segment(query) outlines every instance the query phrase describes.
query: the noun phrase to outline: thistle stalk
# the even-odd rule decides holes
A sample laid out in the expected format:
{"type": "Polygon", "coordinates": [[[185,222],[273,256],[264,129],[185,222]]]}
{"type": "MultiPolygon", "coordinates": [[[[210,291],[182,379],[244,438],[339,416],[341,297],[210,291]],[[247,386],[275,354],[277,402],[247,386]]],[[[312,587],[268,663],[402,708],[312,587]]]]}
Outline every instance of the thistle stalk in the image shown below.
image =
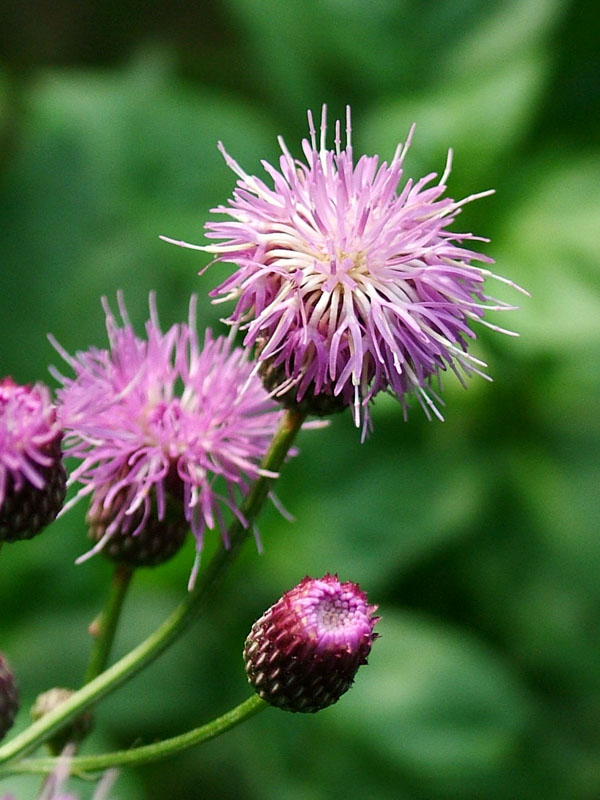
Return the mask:
{"type": "MultiPolygon", "coordinates": [[[[228,529],[229,548],[221,545],[197,581],[195,586],[167,619],[149,637],[114,664],[80,689],[69,699],[0,748],[0,765],[20,756],[28,754],[73,718],[127,681],[160,655],[175,639],[179,637],[195,617],[205,599],[237,555],[264,503],[274,479],[263,474],[254,481],[240,509],[247,526],[235,517],[228,529]]],[[[278,472],[305,418],[304,414],[289,409],[283,415],[261,466],[262,472],[278,472]]]]}
{"type": "MultiPolygon", "coordinates": [[[[138,766],[165,758],[219,736],[248,719],[260,711],[268,708],[268,704],[257,695],[253,695],[231,710],[202,726],[162,741],[130,749],[89,756],[72,757],[69,762],[70,773],[74,775],[103,770],[110,767],[138,766]]],[[[59,762],[57,758],[25,759],[2,770],[1,774],[19,773],[40,774],[49,774],[55,771],[59,762]]]]}
{"type": "Polygon", "coordinates": [[[134,571],[133,567],[123,564],[118,564],[115,568],[106,605],[90,626],[89,631],[94,640],[83,683],[88,683],[100,674],[106,667],[114,639],[124,600],[128,590],[134,571]]]}

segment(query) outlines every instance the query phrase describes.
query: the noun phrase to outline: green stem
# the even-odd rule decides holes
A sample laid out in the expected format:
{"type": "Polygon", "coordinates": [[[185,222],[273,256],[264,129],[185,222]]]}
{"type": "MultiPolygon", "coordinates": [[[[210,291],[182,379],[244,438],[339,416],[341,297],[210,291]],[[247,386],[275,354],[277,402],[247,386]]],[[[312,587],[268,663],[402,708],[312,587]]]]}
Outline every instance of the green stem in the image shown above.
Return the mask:
{"type": "Polygon", "coordinates": [[[105,669],[110,653],[124,600],[134,572],[134,568],[124,564],[118,564],[115,569],[107,602],[105,607],[94,621],[90,627],[90,632],[94,638],[93,644],[84,678],[84,683],[88,683],[96,677],[105,669]]]}
{"type": "MultiPolygon", "coordinates": [[[[106,668],[124,600],[134,573],[134,568],[124,564],[117,564],[115,568],[106,605],[89,626],[89,632],[93,637],[93,643],[83,683],[87,684],[100,674],[106,668]]],[[[48,739],[46,743],[52,755],[59,756],[65,745],[65,738],[57,734],[54,738],[48,739]]],[[[80,736],[76,736],[72,730],[73,739],[70,743],[74,753],[80,742],[80,736]]],[[[39,792],[42,797],[45,783],[39,792]]]]}
{"type": "MultiPolygon", "coordinates": [[[[170,645],[187,627],[216,582],[236,556],[267,496],[273,479],[260,476],[252,485],[241,507],[241,511],[248,525],[248,529],[235,517],[228,530],[229,548],[219,547],[204,572],[199,577],[195,587],[164,622],[143,642],[49,713],[0,748],[0,764],[30,752],[83,710],[114,690],[152,661],[170,645]]],[[[285,411],[261,466],[264,470],[278,472],[305,418],[304,414],[294,411],[285,411]]]]}
{"type": "MultiPolygon", "coordinates": [[[[101,771],[109,767],[138,766],[167,757],[216,737],[243,722],[269,705],[257,695],[254,695],[221,716],[198,728],[159,742],[126,750],[106,753],[98,755],[73,757],[69,762],[70,773],[74,775],[89,772],[101,771]]],[[[3,775],[14,773],[38,773],[45,774],[53,772],[57,768],[58,758],[40,758],[21,761],[2,770],[3,775]]]]}

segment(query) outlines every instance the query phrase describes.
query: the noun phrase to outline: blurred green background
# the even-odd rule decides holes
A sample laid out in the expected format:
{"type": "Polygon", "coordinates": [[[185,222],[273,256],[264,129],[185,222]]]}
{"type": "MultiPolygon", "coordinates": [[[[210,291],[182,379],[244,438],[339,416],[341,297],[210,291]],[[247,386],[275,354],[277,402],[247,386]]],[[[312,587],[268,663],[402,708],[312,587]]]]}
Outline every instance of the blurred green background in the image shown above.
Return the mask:
{"type": "MultiPolygon", "coordinates": [[[[531,291],[521,310],[499,320],[522,333],[517,340],[479,329],[475,351],[489,362],[493,385],[475,377],[466,393],[451,380],[445,381],[446,421],[428,423],[417,406],[405,424],[396,402],[380,398],[374,409],[375,432],[363,446],[348,414],[334,418],[327,430],[301,433],[299,457],[287,466],[277,493],[297,521],[290,525],[269,507],[261,521],[263,556],[250,542],[204,617],[148,671],[101,704],[87,751],[129,746],[200,724],[248,696],[239,652],[253,619],[304,575],[337,571],[344,580],[358,580],[381,611],[380,640],[352,690],[338,705],[313,717],[268,711],[226,736],[162,764],[120,775],[114,796],[128,800],[178,798],[441,800],[527,798],[595,800],[600,796],[600,539],[598,535],[600,340],[600,182],[598,9],[586,0],[462,0],[445,2],[329,0],[222,0],[218,3],[49,2],[3,3],[0,31],[0,372],[23,382],[49,378],[46,366],[59,360],[45,338],[50,330],[70,352],[106,342],[99,298],[123,287],[132,318],[142,331],[149,290],[156,289],[163,324],[185,319],[190,292],[199,292],[202,324],[220,325],[206,294],[229,270],[218,265],[199,278],[203,257],[160,242],[159,233],[200,243],[209,207],[228,198],[235,181],[215,148],[218,139],[250,173],[277,156],[277,133],[299,154],[308,109],[328,103],[332,118],[352,104],[355,151],[389,157],[414,120],[418,127],[406,165],[409,176],[442,170],[448,146],[456,152],[449,193],[456,198],[494,186],[497,194],[466,208],[456,227],[489,236],[498,271],[531,291]]],[[[0,559],[0,644],[18,675],[23,701],[20,728],[37,693],[52,685],[78,686],[88,655],[87,626],[102,604],[111,567],[100,557],[75,568],[74,559],[87,548],[81,506],[30,543],[4,547],[0,559]]],[[[191,541],[171,564],[136,577],[116,646],[120,654],[153,629],[183,595],[193,553],[191,541]]],[[[34,797],[38,780],[13,778],[0,784],[23,798],[34,797]]]]}

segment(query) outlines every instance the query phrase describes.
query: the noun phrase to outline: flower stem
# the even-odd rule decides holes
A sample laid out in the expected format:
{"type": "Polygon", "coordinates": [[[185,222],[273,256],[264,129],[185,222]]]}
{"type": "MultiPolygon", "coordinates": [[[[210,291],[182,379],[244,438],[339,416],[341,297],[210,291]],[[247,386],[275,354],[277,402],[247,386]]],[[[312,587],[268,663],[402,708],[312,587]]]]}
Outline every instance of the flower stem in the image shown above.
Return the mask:
{"type": "Polygon", "coordinates": [[[84,683],[88,683],[100,674],[105,668],[107,664],[124,600],[134,572],[133,568],[124,564],[118,564],[115,569],[107,602],[105,607],[90,626],[90,633],[94,637],[94,641],[84,679],[84,683]]]}
{"type": "MultiPolygon", "coordinates": [[[[156,658],[185,630],[216,583],[236,556],[267,496],[273,479],[260,475],[252,485],[241,506],[241,512],[247,523],[246,528],[236,516],[228,529],[229,549],[222,546],[217,550],[205,570],[199,577],[195,587],[164,622],[146,639],[121,659],[73,694],[70,698],[19,734],[0,748],[0,764],[30,752],[83,710],[114,690],[156,658]]],[[[278,472],[305,418],[305,414],[295,411],[285,411],[261,466],[266,471],[278,472]]]]}
{"type": "MultiPolygon", "coordinates": [[[[131,749],[88,756],[73,757],[69,762],[69,769],[71,774],[100,771],[113,766],[138,766],[167,757],[216,737],[243,722],[260,711],[268,707],[268,704],[257,695],[253,695],[236,707],[202,726],[165,740],[131,749]]],[[[1,774],[20,773],[52,773],[56,768],[59,759],[53,758],[25,759],[3,769],[1,774]]]]}

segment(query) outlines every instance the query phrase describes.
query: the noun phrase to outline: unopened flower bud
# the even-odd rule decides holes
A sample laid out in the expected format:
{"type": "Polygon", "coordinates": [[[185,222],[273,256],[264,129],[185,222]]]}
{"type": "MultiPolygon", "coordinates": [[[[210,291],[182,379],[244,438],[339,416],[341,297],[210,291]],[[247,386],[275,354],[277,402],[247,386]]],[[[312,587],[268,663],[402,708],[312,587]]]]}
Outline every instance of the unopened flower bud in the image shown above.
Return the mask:
{"type": "Polygon", "coordinates": [[[47,388],[39,383],[34,386],[19,386],[10,377],[0,380],[0,543],[31,538],[52,522],[62,507],[66,491],[66,475],[62,460],[60,445],[62,434],[47,388]]]}
{"type": "MultiPolygon", "coordinates": [[[[92,729],[93,721],[92,712],[87,710],[59,730],[49,739],[47,743],[53,753],[57,755],[62,752],[67,743],[82,741],[92,729]]],[[[74,690],[60,687],[55,687],[39,695],[31,709],[31,717],[36,721],[57,708],[74,694],[74,690]]]]}
{"type": "Polygon", "coordinates": [[[12,725],[19,707],[17,687],[14,676],[2,654],[0,652],[0,739],[1,741],[12,725]]]}
{"type": "Polygon", "coordinates": [[[358,668],[365,663],[377,634],[372,631],[379,617],[374,616],[377,606],[368,604],[366,595],[357,584],[351,582],[341,583],[335,575],[326,574],[322,579],[305,578],[294,588],[286,593],[253,625],[244,647],[244,660],[249,682],[263,699],[270,704],[291,712],[315,712],[336,702],[351,686],[358,668]]]}

